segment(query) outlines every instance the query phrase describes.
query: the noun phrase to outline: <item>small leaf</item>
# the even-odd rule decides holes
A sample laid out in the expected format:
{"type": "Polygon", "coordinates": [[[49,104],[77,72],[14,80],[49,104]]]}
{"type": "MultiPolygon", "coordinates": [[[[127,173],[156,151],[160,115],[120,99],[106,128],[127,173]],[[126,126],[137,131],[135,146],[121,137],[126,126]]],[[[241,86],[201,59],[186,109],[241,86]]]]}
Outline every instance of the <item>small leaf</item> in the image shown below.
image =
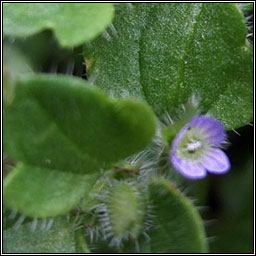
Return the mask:
{"type": "Polygon", "coordinates": [[[69,76],[35,75],[22,79],[16,84],[15,97],[12,104],[5,109],[4,122],[4,146],[6,154],[29,165],[55,170],[85,174],[99,171],[101,167],[107,167],[111,164],[129,156],[147,146],[155,132],[155,121],[153,113],[147,105],[131,100],[121,101],[111,100],[95,88],[89,87],[83,80],[73,78],[69,76]]]}
{"type": "Polygon", "coordinates": [[[114,14],[114,9],[112,4],[88,3],[4,3],[3,10],[4,35],[15,38],[18,37],[28,37],[45,29],[49,29],[53,30],[61,46],[66,47],[73,47],[89,41],[93,39],[103,32],[106,27],[110,24],[114,14]]]}
{"type": "Polygon", "coordinates": [[[113,232],[113,236],[120,239],[126,237],[128,233],[133,239],[136,239],[140,233],[143,227],[144,211],[145,206],[141,197],[137,194],[139,193],[136,188],[129,184],[124,182],[120,182],[113,186],[109,192],[107,202],[107,206],[110,223],[113,232]]]}
{"type": "Polygon", "coordinates": [[[4,180],[3,190],[4,192],[4,205],[13,210],[17,211],[23,215],[36,218],[41,218],[54,217],[68,212],[78,205],[81,198],[84,194],[89,192],[96,178],[96,175],[83,175],[71,173],[66,173],[33,166],[28,166],[21,163],[11,171],[4,180]]]}
{"type": "Polygon", "coordinates": [[[152,181],[149,188],[150,192],[150,198],[153,208],[153,220],[154,224],[151,231],[149,233],[151,240],[151,253],[207,253],[207,246],[205,234],[201,218],[197,211],[189,200],[185,198],[174,188],[166,181],[162,179],[157,179],[152,181]]]}
{"type": "Polygon", "coordinates": [[[3,252],[6,253],[76,253],[75,246],[74,232],[70,223],[62,217],[53,220],[55,221],[49,231],[40,229],[42,228],[38,228],[32,233],[31,226],[32,223],[28,223],[21,225],[17,230],[11,229],[13,228],[8,229],[3,232],[3,252]]]}
{"type": "Polygon", "coordinates": [[[84,51],[87,64],[89,81],[92,81],[110,95],[119,98],[135,97],[146,100],[153,108],[160,118],[165,111],[172,112],[194,94],[200,97],[200,108],[203,114],[210,112],[225,125],[225,129],[233,129],[245,125],[253,119],[253,53],[246,40],[246,27],[244,17],[236,4],[230,3],[163,3],[131,4],[121,4],[116,7],[116,15],[113,23],[105,34],[86,46],[84,51]]]}

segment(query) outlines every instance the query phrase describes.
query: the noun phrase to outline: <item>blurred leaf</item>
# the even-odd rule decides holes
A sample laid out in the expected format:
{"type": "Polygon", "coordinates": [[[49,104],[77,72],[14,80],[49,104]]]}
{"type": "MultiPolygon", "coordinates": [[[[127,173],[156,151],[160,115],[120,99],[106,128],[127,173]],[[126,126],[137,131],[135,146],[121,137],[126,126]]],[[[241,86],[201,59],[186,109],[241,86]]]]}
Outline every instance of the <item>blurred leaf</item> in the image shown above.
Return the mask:
{"type": "Polygon", "coordinates": [[[147,105],[132,100],[120,101],[112,101],[95,88],[89,87],[83,80],[65,76],[34,75],[25,78],[16,83],[15,97],[13,103],[5,109],[4,122],[4,146],[6,154],[29,165],[61,171],[80,173],[84,174],[99,171],[101,167],[107,167],[112,163],[123,159],[147,146],[155,132],[155,121],[153,113],[147,105]]]}
{"type": "MultiPolygon", "coordinates": [[[[19,50],[25,55],[28,60],[32,63],[34,71],[39,72],[47,72],[54,73],[58,70],[60,65],[65,61],[65,68],[67,68],[68,62],[68,57],[75,53],[76,49],[64,48],[59,47],[55,38],[52,32],[48,30],[45,30],[41,32],[25,38],[18,38],[14,39],[5,37],[3,42],[9,46],[15,47],[19,50]]],[[[76,52],[77,57],[81,57],[77,54],[76,52]]]]}
{"type": "Polygon", "coordinates": [[[27,74],[32,72],[32,69],[31,64],[21,51],[20,51],[14,47],[13,47],[9,44],[4,44],[3,47],[3,62],[5,69],[18,75],[27,74]]]}
{"type": "Polygon", "coordinates": [[[209,112],[222,122],[227,129],[237,128],[246,124],[252,120],[253,100],[253,63],[252,50],[246,42],[246,29],[244,17],[235,3],[178,3],[132,4],[121,4],[116,7],[116,14],[113,24],[103,35],[85,47],[85,55],[89,77],[89,81],[93,82],[110,95],[119,98],[134,97],[144,99],[151,105],[160,117],[164,111],[172,111],[182,103],[186,103],[189,97],[194,94],[200,97],[200,107],[203,114],[209,112]]]}
{"type": "Polygon", "coordinates": [[[99,179],[97,179],[90,190],[90,193],[86,193],[83,197],[79,204],[79,208],[83,211],[88,213],[89,212],[93,209],[92,208],[99,204],[101,202],[98,195],[102,193],[103,193],[104,189],[106,189],[109,183],[109,178],[104,176],[107,173],[105,172],[101,172],[99,176],[99,179]]]}
{"type": "Polygon", "coordinates": [[[13,210],[17,211],[23,215],[36,218],[54,217],[68,212],[72,209],[77,206],[81,198],[84,194],[89,192],[96,178],[96,175],[83,175],[71,173],[66,173],[33,166],[28,166],[21,163],[10,172],[4,180],[4,184],[3,188],[4,194],[4,205],[13,210]]]}
{"type": "Polygon", "coordinates": [[[29,61],[23,53],[14,47],[11,46],[7,44],[4,44],[3,47],[3,95],[4,103],[9,105],[12,101],[14,96],[15,84],[17,78],[23,75],[25,75],[33,72],[31,63],[29,61]]]}
{"type": "Polygon", "coordinates": [[[245,13],[252,13],[253,11],[253,3],[240,3],[238,4],[240,9],[245,13]]]}
{"type": "Polygon", "coordinates": [[[153,219],[154,225],[149,233],[151,240],[151,253],[207,253],[207,246],[204,228],[200,216],[195,208],[189,200],[184,197],[173,187],[166,181],[162,179],[157,179],[152,181],[149,188],[150,190],[150,198],[153,209],[153,219]]]}
{"type": "Polygon", "coordinates": [[[53,226],[48,231],[37,228],[33,233],[31,227],[31,223],[24,224],[19,227],[18,230],[8,229],[3,232],[3,252],[6,253],[75,253],[75,244],[74,233],[71,224],[64,218],[59,218],[54,220],[53,226]]]}
{"type": "Polygon", "coordinates": [[[3,13],[4,35],[15,38],[18,37],[28,37],[45,29],[49,29],[53,30],[61,46],[66,47],[73,47],[89,41],[93,39],[103,32],[106,27],[111,23],[114,13],[114,9],[112,4],[88,3],[5,3],[3,6],[3,13]]]}
{"type": "Polygon", "coordinates": [[[79,229],[79,230],[75,232],[75,236],[76,248],[76,253],[90,253],[90,251],[88,247],[86,242],[85,237],[81,229],[79,229]]]}

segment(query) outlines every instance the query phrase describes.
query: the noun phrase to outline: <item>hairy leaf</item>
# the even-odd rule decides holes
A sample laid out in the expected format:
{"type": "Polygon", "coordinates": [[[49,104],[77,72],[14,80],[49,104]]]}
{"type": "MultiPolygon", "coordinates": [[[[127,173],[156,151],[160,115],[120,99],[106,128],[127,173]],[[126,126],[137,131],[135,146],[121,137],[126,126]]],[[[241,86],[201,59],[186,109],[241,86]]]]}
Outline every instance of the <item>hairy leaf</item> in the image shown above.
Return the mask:
{"type": "Polygon", "coordinates": [[[155,123],[154,116],[149,107],[142,103],[131,100],[119,101],[111,100],[95,88],[89,87],[84,81],[67,76],[35,75],[22,79],[17,83],[13,103],[5,108],[4,123],[4,146],[6,154],[29,165],[55,170],[85,174],[95,172],[138,151],[142,150],[150,141],[155,132],[155,123]]]}
{"type": "Polygon", "coordinates": [[[124,182],[121,182],[113,186],[109,192],[107,203],[108,215],[109,215],[110,223],[113,232],[113,236],[119,239],[125,237],[128,233],[133,239],[137,238],[142,228],[143,223],[144,211],[144,205],[142,199],[138,195],[138,191],[136,191],[136,188],[129,184],[124,182]]]}
{"type": "Polygon", "coordinates": [[[151,240],[151,253],[207,253],[207,246],[204,228],[203,227],[202,221],[197,211],[190,201],[184,197],[173,187],[166,181],[162,179],[157,179],[152,181],[149,188],[150,190],[150,199],[152,204],[153,218],[154,225],[149,233],[151,240]]]}
{"type": "Polygon", "coordinates": [[[120,98],[133,97],[146,100],[160,117],[166,111],[172,111],[184,103],[193,95],[197,95],[200,100],[200,108],[203,114],[210,112],[216,118],[223,122],[227,130],[237,128],[246,124],[252,120],[253,98],[253,64],[252,51],[246,41],[246,29],[244,17],[236,4],[228,3],[165,3],[145,4],[139,3],[137,4],[121,4],[117,6],[114,22],[102,36],[85,47],[85,55],[90,81],[94,83],[112,96],[120,98]]]}
{"type": "Polygon", "coordinates": [[[68,212],[78,205],[80,200],[84,194],[89,192],[98,175],[82,175],[78,174],[61,172],[44,168],[40,168],[33,166],[29,166],[21,163],[11,171],[4,180],[3,190],[4,192],[4,205],[13,210],[17,211],[23,215],[36,218],[41,218],[54,217],[68,212]]]}

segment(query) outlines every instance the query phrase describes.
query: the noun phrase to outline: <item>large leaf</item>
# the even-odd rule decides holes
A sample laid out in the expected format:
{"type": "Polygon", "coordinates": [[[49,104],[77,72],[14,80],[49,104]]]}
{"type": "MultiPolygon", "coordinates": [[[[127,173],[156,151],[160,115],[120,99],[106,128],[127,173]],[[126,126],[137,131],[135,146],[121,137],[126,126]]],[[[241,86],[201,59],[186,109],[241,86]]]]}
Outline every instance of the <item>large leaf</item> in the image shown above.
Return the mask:
{"type": "Polygon", "coordinates": [[[6,253],[74,253],[76,252],[74,232],[72,229],[71,223],[64,218],[59,218],[54,220],[54,222],[50,230],[43,230],[39,227],[33,233],[31,227],[32,223],[23,224],[17,230],[11,229],[13,228],[8,229],[3,232],[3,252],[6,253]]]}
{"type": "Polygon", "coordinates": [[[114,9],[112,4],[78,3],[5,3],[3,11],[4,35],[11,37],[27,37],[46,29],[52,29],[54,32],[61,46],[68,47],[73,47],[89,41],[93,39],[105,30],[105,28],[111,23],[114,13],[114,9]]]}
{"type": "Polygon", "coordinates": [[[151,253],[207,253],[207,246],[205,234],[202,221],[197,211],[190,201],[184,197],[172,186],[166,181],[162,179],[157,179],[152,181],[149,188],[150,190],[150,199],[152,204],[154,225],[149,233],[151,240],[151,253]]]}
{"type": "Polygon", "coordinates": [[[200,97],[200,107],[203,113],[209,112],[222,122],[227,129],[237,128],[246,124],[252,120],[253,98],[253,64],[252,51],[246,41],[246,28],[243,15],[235,3],[167,3],[139,4],[121,4],[117,6],[115,18],[113,24],[104,35],[85,47],[85,56],[90,80],[110,95],[118,98],[135,97],[146,100],[160,117],[165,110],[171,111],[182,103],[186,103],[189,97],[194,94],[200,97]]]}
{"type": "Polygon", "coordinates": [[[143,149],[150,141],[155,131],[155,123],[154,116],[149,107],[142,103],[131,100],[121,101],[112,101],[95,88],[90,88],[83,80],[65,76],[33,75],[20,80],[16,85],[14,100],[11,105],[6,106],[4,116],[4,147],[6,154],[29,165],[61,171],[81,173],[91,173],[109,165],[143,149]]]}
{"type": "Polygon", "coordinates": [[[61,172],[44,168],[40,168],[33,166],[28,166],[20,163],[18,166],[14,168],[4,180],[4,184],[3,188],[4,192],[4,205],[13,210],[17,211],[23,215],[36,218],[41,218],[54,217],[68,212],[72,209],[77,206],[80,200],[86,192],[88,194],[98,175],[82,175],[78,174],[61,172]]]}

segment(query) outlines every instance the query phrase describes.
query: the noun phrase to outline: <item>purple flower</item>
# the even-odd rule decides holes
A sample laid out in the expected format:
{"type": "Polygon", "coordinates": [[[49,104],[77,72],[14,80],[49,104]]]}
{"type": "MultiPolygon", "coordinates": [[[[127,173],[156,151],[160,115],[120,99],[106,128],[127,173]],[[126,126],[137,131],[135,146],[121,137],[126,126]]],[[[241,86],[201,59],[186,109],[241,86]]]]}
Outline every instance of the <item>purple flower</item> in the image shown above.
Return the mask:
{"type": "Polygon", "coordinates": [[[204,116],[195,116],[189,123],[182,128],[175,138],[172,144],[170,160],[175,168],[184,176],[191,179],[200,179],[205,177],[208,172],[216,174],[222,174],[227,172],[230,168],[230,163],[228,158],[224,152],[219,147],[222,145],[226,138],[226,133],[221,123],[214,119],[204,116]]]}

